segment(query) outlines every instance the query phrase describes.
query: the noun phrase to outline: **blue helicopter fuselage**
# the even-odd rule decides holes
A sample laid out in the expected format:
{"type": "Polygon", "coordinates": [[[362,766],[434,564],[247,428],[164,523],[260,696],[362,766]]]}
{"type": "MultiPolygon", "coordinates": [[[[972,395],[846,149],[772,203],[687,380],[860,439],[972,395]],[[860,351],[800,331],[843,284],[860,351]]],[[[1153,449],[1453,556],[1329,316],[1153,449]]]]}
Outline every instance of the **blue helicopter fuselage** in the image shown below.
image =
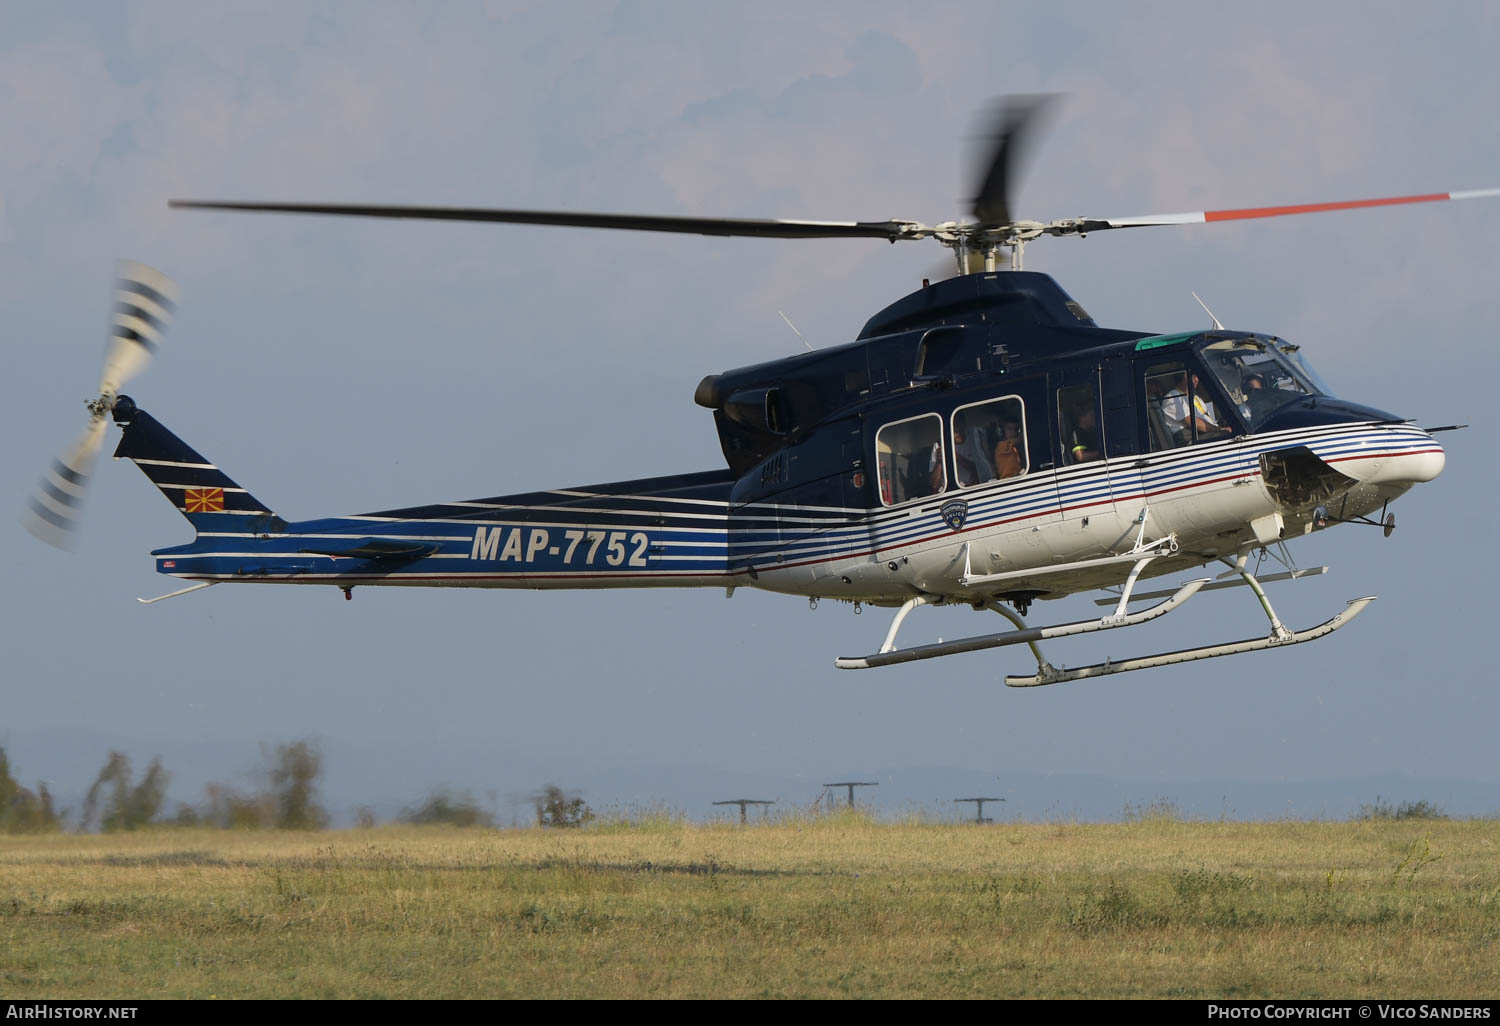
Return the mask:
{"type": "Polygon", "coordinates": [[[159,572],[194,581],[251,581],[305,584],[521,588],[753,586],[805,595],[894,605],[921,593],[974,602],[1001,597],[1054,597],[1117,582],[1124,571],[1114,565],[1027,577],[1026,570],[1110,557],[1151,536],[1172,534],[1179,548],[1147,573],[1165,573],[1313,529],[1336,503],[1340,519],[1366,515],[1442,469],[1443,451],[1429,434],[1381,411],[1332,398],[1293,346],[1273,336],[1220,330],[1166,335],[1101,328],[1047,274],[1001,272],[969,275],[918,290],[872,317],[854,343],[705,377],[694,399],[713,413],[727,467],[711,471],[427,505],[291,523],[285,521],[123,396],[113,412],[124,433],[115,455],[131,457],[194,526],[194,541],[155,552],[159,572]]]}

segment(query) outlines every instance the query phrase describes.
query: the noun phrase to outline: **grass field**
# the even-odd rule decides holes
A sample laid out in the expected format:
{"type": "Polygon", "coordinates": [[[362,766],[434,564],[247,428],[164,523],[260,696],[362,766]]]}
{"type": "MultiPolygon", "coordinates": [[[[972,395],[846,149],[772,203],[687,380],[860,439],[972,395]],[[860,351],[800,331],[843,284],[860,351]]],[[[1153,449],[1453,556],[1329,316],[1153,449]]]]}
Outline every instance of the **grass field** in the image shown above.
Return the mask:
{"type": "Polygon", "coordinates": [[[1197,997],[1500,997],[1500,822],[1428,820],[1252,823],[1186,822],[1163,816],[1118,824],[892,824],[850,815],[742,827],[662,821],[570,831],[396,828],[301,834],[181,828],[102,836],[53,835],[0,838],[0,997],[35,997],[1197,997]]]}

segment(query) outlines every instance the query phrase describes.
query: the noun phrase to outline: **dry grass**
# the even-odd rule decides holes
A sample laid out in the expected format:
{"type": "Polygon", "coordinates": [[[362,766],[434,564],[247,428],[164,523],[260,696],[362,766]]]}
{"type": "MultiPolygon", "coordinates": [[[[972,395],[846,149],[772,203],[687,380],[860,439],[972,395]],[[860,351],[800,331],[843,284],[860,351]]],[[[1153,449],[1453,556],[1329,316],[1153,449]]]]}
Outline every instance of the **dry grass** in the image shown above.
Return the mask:
{"type": "Polygon", "coordinates": [[[0,991],[8,997],[781,997],[864,996],[982,997],[1495,997],[1500,994],[1500,823],[1489,821],[1383,821],[1257,824],[1184,822],[1160,815],[1112,825],[1036,824],[986,826],[876,823],[848,815],[750,826],[696,826],[668,820],[574,831],[397,828],[298,835],[187,829],[107,836],[40,836],[0,840],[0,991]]]}

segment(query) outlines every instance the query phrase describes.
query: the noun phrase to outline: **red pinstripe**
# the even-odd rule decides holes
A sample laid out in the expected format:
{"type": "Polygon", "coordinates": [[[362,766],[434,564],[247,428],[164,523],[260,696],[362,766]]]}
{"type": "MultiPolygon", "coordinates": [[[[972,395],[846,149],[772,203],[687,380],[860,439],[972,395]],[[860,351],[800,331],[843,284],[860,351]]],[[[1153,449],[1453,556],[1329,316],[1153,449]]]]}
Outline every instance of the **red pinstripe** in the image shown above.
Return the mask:
{"type": "Polygon", "coordinates": [[[1208,211],[1204,213],[1205,222],[1211,222],[1238,219],[1248,219],[1328,211],[1441,201],[1451,199],[1451,193],[1439,193],[1408,196],[1325,203],[1238,209],[1234,210],[1208,211]]]}

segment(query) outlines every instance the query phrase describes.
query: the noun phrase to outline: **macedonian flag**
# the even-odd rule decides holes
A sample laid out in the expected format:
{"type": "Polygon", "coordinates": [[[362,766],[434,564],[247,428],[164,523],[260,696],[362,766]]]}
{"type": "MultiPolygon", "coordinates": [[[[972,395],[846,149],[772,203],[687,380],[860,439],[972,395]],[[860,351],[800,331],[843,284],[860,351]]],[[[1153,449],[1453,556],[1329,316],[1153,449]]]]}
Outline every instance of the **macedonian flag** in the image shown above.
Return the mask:
{"type": "Polygon", "coordinates": [[[223,488],[188,488],[185,493],[184,508],[185,512],[190,513],[219,512],[224,510],[224,495],[223,488]]]}

